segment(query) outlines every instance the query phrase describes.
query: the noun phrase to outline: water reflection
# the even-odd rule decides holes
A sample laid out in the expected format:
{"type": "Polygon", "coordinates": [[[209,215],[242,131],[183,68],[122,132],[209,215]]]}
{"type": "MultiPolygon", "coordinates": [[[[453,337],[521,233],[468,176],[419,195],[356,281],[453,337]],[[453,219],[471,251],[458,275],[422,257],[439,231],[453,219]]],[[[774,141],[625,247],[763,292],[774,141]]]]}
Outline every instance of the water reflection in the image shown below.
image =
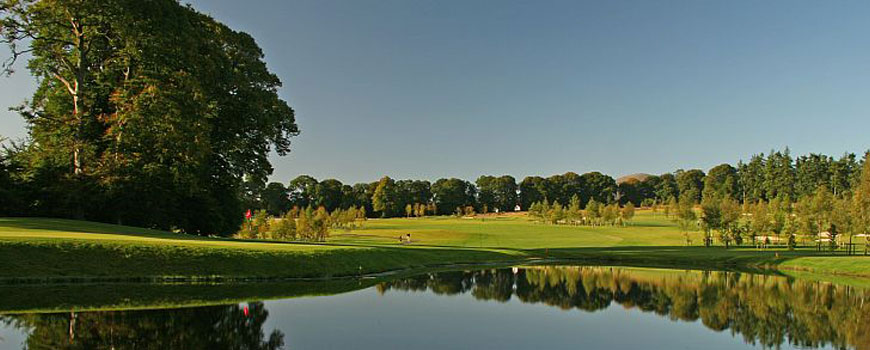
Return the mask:
{"type": "Polygon", "coordinates": [[[525,269],[498,269],[481,271],[447,272],[418,276],[380,284],[375,287],[383,294],[390,290],[411,291],[430,291],[436,294],[452,294],[469,293],[478,300],[508,301],[515,297],[524,303],[541,303],[567,310],[576,309],[592,312],[605,309],[613,303],[663,316],[672,320],[693,321],[700,319],[705,326],[716,331],[728,330],[741,336],[746,343],[772,348],[787,344],[802,347],[824,347],[870,349],[870,291],[851,287],[773,276],[728,272],[683,272],[643,269],[584,267],[534,267],[525,269]]]}
{"type": "Polygon", "coordinates": [[[269,314],[262,303],[250,303],[246,305],[217,306],[161,310],[39,314],[0,316],[0,322],[29,332],[25,345],[27,349],[279,349],[284,346],[284,335],[277,329],[267,336],[263,333],[263,325],[269,314]]]}
{"type": "MultiPolygon", "coordinates": [[[[458,317],[488,324],[485,331],[520,324],[505,319],[505,311],[521,304],[541,304],[564,310],[595,312],[619,305],[625,308],[660,315],[662,324],[674,325],[671,321],[699,321],[710,330],[730,332],[749,344],[773,348],[792,346],[810,348],[822,347],[870,349],[870,291],[861,288],[773,276],[726,272],[708,272],[626,268],[546,266],[538,267],[433,273],[379,283],[371,290],[368,284],[359,284],[363,291],[330,297],[301,297],[269,304],[278,320],[269,320],[269,312],[263,302],[156,310],[14,314],[0,315],[0,330],[18,329],[26,333],[23,347],[34,349],[280,349],[286,341],[284,333],[292,334],[296,344],[311,344],[344,337],[351,344],[373,347],[362,340],[390,340],[379,347],[413,344],[410,337],[443,335],[457,330],[447,325],[458,317]],[[468,309],[455,309],[463,300],[473,304],[498,307],[475,310],[489,313],[480,317],[468,309]],[[395,333],[395,325],[412,321],[432,332],[414,333],[418,327],[395,333]],[[461,313],[441,314],[432,310],[448,306],[461,313]],[[396,312],[410,305],[417,306],[415,313],[396,312]],[[419,323],[421,317],[432,318],[428,328],[419,323]],[[468,298],[440,298],[436,295],[464,295],[468,298]],[[498,302],[506,305],[482,304],[473,300],[498,302]],[[289,312],[288,306],[295,307],[295,313],[289,312]],[[389,315],[387,320],[377,315],[389,315]],[[376,326],[385,321],[386,327],[376,326]]],[[[539,334],[535,327],[553,330],[556,321],[573,326],[579,318],[560,318],[541,312],[523,317],[537,322],[526,328],[517,327],[520,337],[533,338],[545,345],[558,341],[539,334]]],[[[442,341],[469,342],[460,334],[451,334],[442,341]]],[[[587,325],[587,337],[601,330],[587,325]]],[[[250,298],[254,298],[268,288],[260,286],[250,298]]],[[[293,295],[294,291],[283,291],[280,295],[293,295]]],[[[666,344],[650,343],[651,347],[662,347],[666,344]]],[[[13,346],[0,340],[0,347],[13,346]]],[[[522,312],[535,312],[526,308],[522,312]]]]}

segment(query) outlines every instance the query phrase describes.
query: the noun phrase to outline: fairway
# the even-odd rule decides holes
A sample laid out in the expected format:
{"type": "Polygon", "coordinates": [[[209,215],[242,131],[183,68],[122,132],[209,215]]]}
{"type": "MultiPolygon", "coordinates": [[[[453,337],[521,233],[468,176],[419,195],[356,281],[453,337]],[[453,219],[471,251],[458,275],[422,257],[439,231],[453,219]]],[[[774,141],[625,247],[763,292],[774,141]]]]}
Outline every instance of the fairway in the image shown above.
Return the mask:
{"type": "MultiPolygon", "coordinates": [[[[387,219],[371,219],[365,222],[362,229],[350,231],[334,230],[330,241],[339,243],[400,245],[398,236],[409,233],[413,236],[411,245],[424,245],[458,247],[527,249],[629,246],[686,246],[685,237],[673,223],[662,214],[640,211],[635,219],[626,226],[582,226],[542,224],[519,215],[464,217],[434,217],[387,219]]],[[[700,243],[700,232],[694,232],[689,235],[693,242],[700,243]]]]}
{"type": "Polygon", "coordinates": [[[870,256],[833,256],[809,246],[790,251],[783,247],[763,249],[747,246],[726,249],[720,246],[703,247],[700,231],[689,233],[693,245],[687,246],[684,235],[668,217],[645,210],[624,226],[580,226],[543,224],[530,220],[523,214],[478,216],[473,218],[441,217],[376,219],[363,221],[360,228],[352,230],[333,229],[327,242],[286,242],[203,237],[116,225],[60,219],[26,218],[0,218],[0,263],[7,268],[0,271],[0,280],[14,283],[52,281],[131,280],[325,278],[408,270],[473,263],[520,263],[555,259],[586,264],[606,264],[704,269],[773,270],[805,271],[833,275],[870,276],[870,256]],[[411,234],[411,242],[400,242],[398,236],[411,234]]]}

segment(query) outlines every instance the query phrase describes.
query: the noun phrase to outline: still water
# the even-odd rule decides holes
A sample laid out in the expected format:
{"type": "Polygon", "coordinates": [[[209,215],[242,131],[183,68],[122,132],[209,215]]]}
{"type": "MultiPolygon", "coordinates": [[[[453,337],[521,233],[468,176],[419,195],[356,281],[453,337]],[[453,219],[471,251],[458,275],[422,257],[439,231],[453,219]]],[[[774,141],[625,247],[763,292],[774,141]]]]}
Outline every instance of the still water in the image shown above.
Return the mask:
{"type": "MultiPolygon", "coordinates": [[[[333,286],[326,289],[295,285],[281,288],[303,288],[309,295],[276,300],[236,302],[223,305],[168,308],[166,301],[134,306],[144,310],[39,312],[20,310],[0,315],[0,348],[5,349],[481,349],[536,349],[573,348],[596,349],[840,349],[870,349],[870,289],[775,276],[728,272],[710,272],[631,268],[552,266],[429,273],[411,277],[352,282],[357,287],[333,286]]],[[[255,289],[269,289],[255,285],[249,287],[251,295],[259,295],[255,289]]],[[[91,309],[111,309],[111,306],[96,306],[89,300],[91,309]]],[[[208,298],[199,297],[193,304],[202,305],[208,298]]],[[[173,300],[171,305],[185,305],[180,300],[173,300]]],[[[214,289],[205,293],[218,294],[222,289],[214,289]]]]}

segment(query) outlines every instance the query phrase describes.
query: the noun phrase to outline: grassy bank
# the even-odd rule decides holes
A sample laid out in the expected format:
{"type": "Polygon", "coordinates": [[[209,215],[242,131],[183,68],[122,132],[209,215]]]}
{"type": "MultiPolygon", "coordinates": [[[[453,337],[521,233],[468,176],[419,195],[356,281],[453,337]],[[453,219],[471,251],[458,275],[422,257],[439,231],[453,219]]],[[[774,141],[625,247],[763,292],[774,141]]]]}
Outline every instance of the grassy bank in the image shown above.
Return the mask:
{"type": "Polygon", "coordinates": [[[855,276],[870,276],[870,256],[832,256],[807,248],[790,251],[784,248],[760,250],[753,248],[705,248],[696,244],[701,241],[699,232],[689,236],[696,245],[686,246],[683,234],[664,216],[642,211],[628,227],[585,227],[545,225],[533,222],[520,215],[469,219],[448,217],[369,220],[359,230],[333,232],[329,242],[317,244],[252,241],[197,237],[122,226],[56,219],[20,218],[0,218],[0,265],[0,280],[6,283],[106,280],[163,280],[176,278],[245,279],[316,278],[347,276],[452,264],[521,261],[532,259],[570,259],[585,263],[600,264],[746,270],[775,269],[855,276]],[[398,236],[411,232],[411,244],[399,244],[398,236]]]}

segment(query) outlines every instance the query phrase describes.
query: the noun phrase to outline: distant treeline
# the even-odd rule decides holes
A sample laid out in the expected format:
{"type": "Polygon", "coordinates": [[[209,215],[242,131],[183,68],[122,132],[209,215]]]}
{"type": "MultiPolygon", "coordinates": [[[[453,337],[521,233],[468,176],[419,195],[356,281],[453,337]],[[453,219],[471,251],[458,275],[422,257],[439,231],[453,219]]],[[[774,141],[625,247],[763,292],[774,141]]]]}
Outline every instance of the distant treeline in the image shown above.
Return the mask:
{"type": "Polygon", "coordinates": [[[371,183],[344,184],[336,179],[319,180],[307,175],[299,176],[285,185],[277,182],[259,185],[247,181],[242,196],[247,208],[263,209],[273,215],[280,215],[294,207],[324,207],[329,211],[354,207],[365,208],[368,217],[393,217],[410,216],[406,209],[422,205],[431,210],[426,214],[447,215],[455,213],[458,208],[473,207],[476,212],[509,212],[517,209],[528,210],[534,203],[545,202],[569,205],[573,199],[584,207],[590,203],[648,206],[667,203],[677,199],[687,199],[697,204],[705,197],[726,197],[742,203],[753,203],[779,198],[790,202],[815,193],[820,186],[826,188],[835,196],[842,196],[850,192],[859,180],[863,161],[851,153],[836,158],[819,154],[811,154],[793,158],[788,149],[753,156],[749,161],[715,166],[706,173],[702,169],[677,170],[671,173],[633,178],[618,183],[613,177],[597,172],[579,174],[572,172],[547,177],[533,176],[526,177],[519,182],[512,176],[481,176],[474,182],[455,178],[439,179],[433,183],[425,180],[396,180],[386,177],[371,183]]]}

